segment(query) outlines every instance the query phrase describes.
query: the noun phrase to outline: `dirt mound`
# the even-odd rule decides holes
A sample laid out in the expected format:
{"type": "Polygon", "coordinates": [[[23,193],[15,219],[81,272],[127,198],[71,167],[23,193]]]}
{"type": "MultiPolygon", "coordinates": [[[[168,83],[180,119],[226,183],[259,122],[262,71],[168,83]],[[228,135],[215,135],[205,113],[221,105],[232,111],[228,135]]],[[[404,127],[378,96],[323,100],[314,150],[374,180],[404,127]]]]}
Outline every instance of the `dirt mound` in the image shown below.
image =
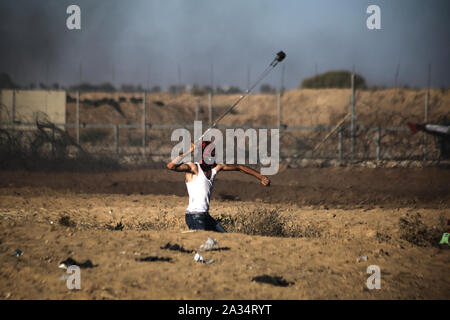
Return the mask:
{"type": "MultiPolygon", "coordinates": [[[[314,148],[325,136],[329,129],[339,123],[350,110],[351,89],[297,89],[286,91],[281,98],[281,125],[290,127],[301,126],[304,130],[283,130],[280,138],[283,154],[305,152],[314,148]],[[308,127],[318,127],[323,130],[306,130],[308,127]]],[[[380,126],[387,127],[405,126],[407,121],[424,122],[425,96],[426,90],[389,89],[387,90],[357,90],[355,98],[356,122],[357,126],[355,151],[358,157],[367,158],[375,158],[375,132],[363,128],[380,126]]],[[[150,124],[146,131],[148,149],[153,154],[169,155],[172,146],[171,137],[172,129],[152,129],[151,125],[175,125],[179,127],[192,124],[197,113],[205,128],[209,123],[209,95],[199,96],[187,94],[149,93],[145,95],[146,107],[146,123],[150,124]]],[[[110,152],[114,150],[114,128],[100,129],[83,128],[84,123],[136,125],[143,124],[143,93],[97,93],[82,93],[80,107],[81,137],[100,135],[102,139],[99,143],[91,143],[98,149],[100,143],[110,152]],[[108,101],[95,107],[85,101],[108,101]]],[[[235,109],[222,120],[220,124],[232,126],[277,126],[277,94],[251,94],[235,109]]],[[[412,136],[408,131],[396,132],[382,131],[381,136],[381,157],[390,158],[401,157],[405,158],[421,156],[420,152],[409,154],[422,146],[421,135],[412,136]]],[[[430,90],[428,121],[441,123],[450,120],[448,109],[450,102],[450,90],[430,90]]],[[[125,152],[134,153],[141,151],[143,133],[141,128],[121,128],[118,132],[120,149],[125,152]]],[[[212,120],[216,119],[241,96],[237,94],[228,95],[222,94],[212,96],[212,120]]],[[[335,134],[322,146],[329,151],[322,150],[315,156],[337,158],[337,134],[335,134]]],[[[76,120],[76,104],[73,100],[76,94],[68,92],[66,121],[73,124],[76,120]]],[[[350,136],[348,131],[343,130],[343,158],[348,156],[350,136]]],[[[433,143],[429,143],[429,154],[437,157],[437,150],[433,143]]],[[[342,127],[349,128],[350,120],[347,118],[342,127]]],[[[76,136],[75,129],[68,129],[72,136],[76,136]]],[[[302,154],[303,158],[311,155],[302,154]]]]}
{"type": "MultiPolygon", "coordinates": [[[[313,126],[322,125],[327,126],[336,124],[349,110],[351,89],[293,89],[285,92],[281,99],[282,111],[282,123],[291,126],[313,126]]],[[[424,118],[425,90],[393,89],[384,90],[359,90],[356,94],[356,111],[358,123],[365,125],[404,126],[404,119],[421,122],[424,118]]],[[[190,124],[194,119],[196,106],[199,105],[199,116],[201,120],[208,121],[208,113],[209,97],[186,94],[178,95],[166,93],[148,93],[146,97],[147,107],[147,122],[154,124],[190,124]]],[[[80,103],[80,121],[88,123],[142,123],[142,103],[133,102],[133,99],[142,99],[143,94],[119,93],[82,93],[80,100],[99,101],[107,98],[119,102],[124,114],[124,118],[113,108],[106,104],[93,108],[86,104],[80,103]]],[[[223,120],[223,124],[234,125],[276,125],[277,117],[277,96],[272,94],[251,94],[235,111],[223,120]]],[[[429,104],[429,121],[440,121],[443,117],[448,116],[448,107],[450,103],[450,90],[431,90],[429,104]]],[[[214,95],[212,99],[213,109],[213,118],[218,117],[222,111],[237,99],[240,95],[214,95]]],[[[75,104],[71,98],[67,104],[67,122],[75,122],[75,104]]],[[[75,97],[74,93],[68,93],[69,97],[75,97]]]]}
{"type": "MultiPolygon", "coordinates": [[[[389,207],[440,207],[450,202],[450,170],[435,168],[394,168],[390,169],[380,168],[371,169],[363,168],[316,168],[286,169],[271,178],[271,186],[266,188],[250,177],[233,172],[218,175],[211,201],[257,201],[263,203],[295,203],[302,206],[322,206],[330,208],[339,208],[381,205],[389,207]]],[[[57,190],[63,189],[81,193],[175,195],[185,197],[187,193],[183,174],[163,169],[91,173],[69,172],[57,172],[53,173],[13,171],[12,172],[0,171],[0,187],[39,187],[57,190]]]]}

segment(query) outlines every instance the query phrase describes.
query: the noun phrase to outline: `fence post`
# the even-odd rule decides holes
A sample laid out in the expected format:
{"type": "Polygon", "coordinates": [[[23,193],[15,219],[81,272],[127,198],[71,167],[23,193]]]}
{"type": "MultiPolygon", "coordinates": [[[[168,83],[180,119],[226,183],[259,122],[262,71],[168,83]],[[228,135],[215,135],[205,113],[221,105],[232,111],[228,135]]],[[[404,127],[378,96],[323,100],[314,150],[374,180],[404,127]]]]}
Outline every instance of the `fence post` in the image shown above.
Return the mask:
{"type": "Polygon", "coordinates": [[[278,119],[277,117],[278,125],[278,129],[280,129],[281,125],[281,92],[279,92],[277,96],[277,107],[278,111],[277,109],[278,119]]]}
{"type": "Polygon", "coordinates": [[[114,127],[114,145],[115,153],[119,153],[119,126],[117,123],[114,127]]]}
{"type": "Polygon", "coordinates": [[[11,120],[14,128],[15,118],[15,99],[16,101],[15,97],[16,93],[14,89],[12,91],[12,104],[11,109],[12,107],[11,114],[11,120]]]}
{"type": "Polygon", "coordinates": [[[209,112],[209,124],[211,127],[212,123],[212,93],[209,93],[209,106],[208,104],[209,112]]]}
{"type": "Polygon", "coordinates": [[[143,97],[143,113],[142,126],[143,134],[142,139],[142,143],[143,153],[145,153],[146,145],[146,93],[144,90],[143,97]]]}
{"type": "Polygon", "coordinates": [[[354,153],[355,133],[355,87],[354,80],[355,76],[353,72],[352,71],[351,78],[351,91],[352,89],[351,96],[351,158],[353,161],[354,157],[354,153]]]}
{"type": "Polygon", "coordinates": [[[381,128],[380,125],[377,129],[376,142],[377,143],[376,148],[376,160],[380,160],[381,158],[381,128]]]}
{"type": "MultiPolygon", "coordinates": [[[[425,95],[425,108],[424,123],[427,123],[428,121],[428,117],[429,99],[429,92],[428,89],[425,95]]],[[[423,134],[423,145],[424,143],[423,150],[423,158],[424,162],[426,160],[427,146],[427,135],[425,131],[423,134]]]]}
{"type": "Polygon", "coordinates": [[[200,105],[200,101],[198,98],[197,103],[195,109],[195,121],[198,121],[199,109],[200,105]]]}
{"type": "Polygon", "coordinates": [[[342,161],[343,153],[343,149],[342,136],[342,127],[340,126],[338,130],[338,149],[339,157],[339,161],[342,161]]]}
{"type": "Polygon", "coordinates": [[[11,112],[11,116],[12,132],[15,133],[15,99],[16,101],[15,96],[16,93],[14,89],[12,91],[12,101],[11,112]]]}
{"type": "Polygon", "coordinates": [[[51,150],[52,155],[54,156],[55,150],[55,127],[53,124],[52,129],[52,135],[51,150]]]}
{"type": "Polygon", "coordinates": [[[80,143],[80,96],[79,91],[76,91],[76,141],[79,146],[80,143]]]}

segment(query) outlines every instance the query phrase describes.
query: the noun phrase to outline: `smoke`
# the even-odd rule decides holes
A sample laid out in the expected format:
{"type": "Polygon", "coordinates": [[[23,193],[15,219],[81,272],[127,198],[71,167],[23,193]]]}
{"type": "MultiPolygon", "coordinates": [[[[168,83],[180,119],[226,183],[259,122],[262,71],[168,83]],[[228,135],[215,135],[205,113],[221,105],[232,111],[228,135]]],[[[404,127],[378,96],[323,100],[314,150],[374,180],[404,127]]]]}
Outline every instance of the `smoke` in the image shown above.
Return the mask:
{"type": "MultiPolygon", "coordinates": [[[[450,82],[449,6],[448,0],[437,0],[425,6],[419,0],[378,1],[382,12],[382,31],[368,31],[365,25],[366,16],[365,9],[372,1],[349,0],[345,1],[322,0],[318,1],[274,0],[188,0],[133,0],[129,1],[111,0],[54,0],[36,1],[17,0],[0,2],[0,72],[10,73],[14,82],[25,85],[31,82],[59,83],[68,86],[81,81],[95,83],[109,82],[117,87],[124,83],[146,86],[161,85],[164,89],[180,80],[184,84],[219,85],[247,86],[247,70],[251,69],[250,80],[254,80],[273,58],[276,52],[283,50],[287,53],[285,87],[297,87],[303,78],[314,74],[316,64],[319,72],[335,69],[351,70],[353,66],[371,83],[391,85],[397,63],[401,61],[400,83],[422,86],[426,83],[427,63],[432,63],[432,85],[437,86],[448,86],[450,82]],[[81,7],[81,30],[67,30],[66,25],[66,7],[75,3],[81,7]]],[[[277,88],[280,82],[281,68],[268,77],[266,81],[277,88]]]]}
{"type": "MultiPolygon", "coordinates": [[[[57,63],[60,57],[59,50],[58,35],[55,33],[54,22],[47,7],[45,10],[39,4],[39,2],[9,1],[5,1],[0,4],[0,32],[2,44],[2,48],[0,51],[0,57],[1,69],[13,75],[15,80],[20,82],[26,78],[22,75],[29,74],[33,74],[32,78],[36,78],[37,66],[39,65],[43,66],[47,63],[57,63]]],[[[41,72],[45,72],[45,68],[42,68],[41,72]]]]}
{"type": "Polygon", "coordinates": [[[81,81],[112,81],[112,75],[115,43],[125,15],[119,13],[118,1],[76,1],[81,8],[82,30],[71,31],[67,29],[66,24],[67,15],[66,10],[73,1],[58,1],[54,0],[38,1],[31,1],[18,0],[0,2],[0,34],[3,48],[0,52],[0,70],[5,71],[13,76],[13,80],[25,85],[31,82],[37,83],[41,82],[49,84],[56,82],[71,84],[81,81]],[[110,71],[107,77],[106,69],[110,71]]]}

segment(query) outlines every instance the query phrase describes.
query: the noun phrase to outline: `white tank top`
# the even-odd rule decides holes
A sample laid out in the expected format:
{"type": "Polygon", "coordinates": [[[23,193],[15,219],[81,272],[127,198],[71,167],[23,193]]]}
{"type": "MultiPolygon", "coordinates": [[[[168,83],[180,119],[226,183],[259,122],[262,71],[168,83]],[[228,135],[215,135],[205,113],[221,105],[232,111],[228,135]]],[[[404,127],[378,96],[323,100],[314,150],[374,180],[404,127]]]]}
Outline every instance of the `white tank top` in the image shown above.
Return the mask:
{"type": "Polygon", "coordinates": [[[192,181],[186,183],[187,188],[189,196],[189,204],[187,208],[187,212],[209,212],[209,207],[212,188],[216,173],[216,171],[213,167],[211,170],[211,177],[212,178],[208,179],[202,170],[200,164],[196,163],[198,170],[198,175],[194,175],[192,181]]]}

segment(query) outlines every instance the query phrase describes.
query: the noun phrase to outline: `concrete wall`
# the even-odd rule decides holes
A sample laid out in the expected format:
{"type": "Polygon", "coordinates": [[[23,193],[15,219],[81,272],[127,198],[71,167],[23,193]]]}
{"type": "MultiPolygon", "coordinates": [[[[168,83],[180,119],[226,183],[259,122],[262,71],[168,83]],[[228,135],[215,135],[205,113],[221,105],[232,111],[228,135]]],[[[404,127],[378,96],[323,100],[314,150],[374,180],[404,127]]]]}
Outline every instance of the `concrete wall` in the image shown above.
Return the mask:
{"type": "Polygon", "coordinates": [[[66,123],[66,91],[37,90],[0,90],[0,122],[12,122],[13,120],[17,122],[35,122],[38,116],[40,120],[44,114],[46,115],[48,120],[54,123],[66,123]]]}

